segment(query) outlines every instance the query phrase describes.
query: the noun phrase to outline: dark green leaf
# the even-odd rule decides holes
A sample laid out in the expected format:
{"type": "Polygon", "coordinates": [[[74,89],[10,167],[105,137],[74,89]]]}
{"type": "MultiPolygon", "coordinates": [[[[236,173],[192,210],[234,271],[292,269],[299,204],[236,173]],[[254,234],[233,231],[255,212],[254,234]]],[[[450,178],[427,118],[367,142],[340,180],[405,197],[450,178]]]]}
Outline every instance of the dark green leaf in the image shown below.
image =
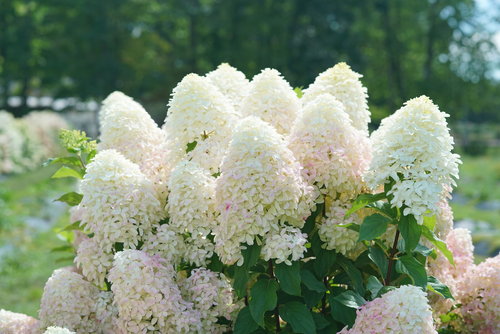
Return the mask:
{"type": "Polygon", "coordinates": [[[275,267],[275,274],[279,281],[282,290],[290,295],[299,296],[301,295],[301,288],[300,286],[301,282],[300,267],[300,263],[295,261],[296,262],[292,262],[292,265],[287,265],[284,263],[277,264],[275,267]]]}
{"type": "Polygon", "coordinates": [[[71,168],[64,166],[63,166],[57,170],[51,177],[52,178],[62,178],[71,177],[79,179],[82,179],[83,177],[82,173],[71,168]]]}
{"type": "Polygon", "coordinates": [[[343,305],[348,306],[346,307],[357,309],[367,302],[366,301],[361,295],[360,295],[356,292],[352,290],[348,290],[338,295],[333,297],[333,299],[337,301],[343,305]]]}
{"type": "Polygon", "coordinates": [[[251,298],[249,302],[250,313],[257,324],[264,328],[264,312],[272,310],[276,307],[277,301],[277,296],[276,292],[279,287],[278,283],[273,279],[261,279],[256,282],[250,290],[250,294],[251,298]]]}
{"type": "Polygon", "coordinates": [[[324,293],[326,290],[324,283],[317,279],[314,274],[310,271],[306,269],[301,270],[301,275],[302,283],[309,289],[320,293],[324,293]]]}
{"type": "Polygon", "coordinates": [[[53,252],[69,252],[73,253],[74,249],[72,245],[64,245],[62,246],[56,247],[51,249],[50,251],[53,252]]]}
{"type": "Polygon", "coordinates": [[[242,252],[244,263],[240,266],[234,266],[234,276],[233,287],[235,291],[239,297],[244,297],[246,294],[246,288],[249,277],[250,268],[254,266],[258,261],[261,249],[261,245],[260,247],[255,241],[253,245],[247,245],[246,248],[242,252]]]}
{"type": "Polygon", "coordinates": [[[233,334],[249,334],[255,331],[259,326],[254,320],[250,312],[249,306],[245,306],[238,314],[238,315],[235,322],[233,334]]]}
{"type": "Polygon", "coordinates": [[[314,270],[318,277],[322,277],[326,276],[331,269],[336,260],[336,252],[332,250],[327,250],[322,248],[317,251],[316,257],[316,261],[314,261],[314,270]]]}
{"type": "Polygon", "coordinates": [[[412,279],[415,285],[425,288],[427,285],[427,275],[426,271],[425,266],[412,256],[410,255],[406,255],[399,258],[401,264],[404,272],[409,275],[412,279]]]}
{"type": "Polygon", "coordinates": [[[414,251],[423,255],[424,256],[431,256],[434,251],[434,250],[427,247],[419,243],[414,250],[414,251]]]}
{"type": "Polygon", "coordinates": [[[373,298],[375,298],[380,290],[381,289],[383,288],[383,284],[374,276],[370,276],[367,281],[367,288],[373,298]]]}
{"type": "Polygon", "coordinates": [[[436,248],[442,252],[444,256],[448,259],[451,264],[454,264],[453,255],[449,249],[447,247],[446,243],[437,237],[432,230],[430,230],[425,224],[423,225],[422,226],[422,235],[428,239],[436,248]]]}
{"type": "Polygon", "coordinates": [[[319,330],[323,329],[329,326],[330,324],[330,323],[323,315],[319,313],[313,312],[312,315],[314,321],[316,325],[316,328],[319,330]]]}
{"type": "Polygon", "coordinates": [[[312,334],[316,334],[316,326],[311,313],[303,303],[292,301],[280,306],[279,310],[281,318],[291,325],[292,328],[295,333],[312,334]]]}
{"type": "Polygon", "coordinates": [[[193,142],[188,143],[186,149],[186,153],[188,153],[194,150],[197,145],[197,141],[193,141],[193,142]]]}
{"type": "Polygon", "coordinates": [[[386,217],[379,214],[374,214],[365,218],[362,224],[361,224],[358,241],[367,240],[372,240],[382,235],[387,229],[388,224],[390,221],[390,219],[386,217]]]}
{"type": "Polygon", "coordinates": [[[365,207],[369,204],[383,199],[385,198],[385,194],[383,193],[380,193],[376,194],[362,194],[358,196],[352,204],[351,208],[346,212],[345,217],[346,218],[350,216],[353,213],[365,207]]]}
{"type": "Polygon", "coordinates": [[[345,325],[351,326],[354,324],[356,316],[356,309],[345,306],[334,298],[331,294],[329,298],[330,303],[331,313],[333,319],[345,325]]]}
{"type": "Polygon", "coordinates": [[[388,292],[396,289],[398,287],[392,286],[383,286],[378,292],[376,297],[379,297],[388,292]]]}
{"type": "Polygon", "coordinates": [[[350,260],[343,258],[341,262],[340,263],[342,267],[345,271],[349,277],[354,288],[359,294],[364,295],[365,292],[362,275],[358,268],[355,267],[350,260]]]}
{"type": "Polygon", "coordinates": [[[303,283],[302,288],[302,294],[305,304],[306,302],[307,307],[312,308],[318,306],[319,303],[322,299],[325,294],[325,292],[319,292],[312,290],[308,288],[303,283]]]}
{"type": "Polygon", "coordinates": [[[454,299],[450,291],[448,286],[442,283],[436,278],[432,276],[428,276],[428,282],[427,289],[438,294],[447,299],[454,299]]]}
{"type": "Polygon", "coordinates": [[[79,205],[83,197],[83,195],[75,192],[70,192],[63,195],[54,201],[58,201],[66,203],[71,206],[74,206],[79,205]]]}
{"type": "Polygon", "coordinates": [[[345,228],[358,232],[360,231],[360,225],[356,223],[350,223],[346,224],[339,224],[336,226],[345,228]]]}
{"type": "Polygon", "coordinates": [[[387,273],[388,263],[387,255],[385,253],[378,245],[374,245],[376,246],[369,247],[369,252],[368,256],[376,265],[380,272],[382,277],[386,277],[387,273]]]}
{"type": "Polygon", "coordinates": [[[421,233],[421,225],[419,225],[413,215],[409,215],[405,216],[403,215],[400,219],[399,225],[399,229],[403,238],[405,242],[405,250],[408,254],[417,246],[420,239],[421,233]]]}

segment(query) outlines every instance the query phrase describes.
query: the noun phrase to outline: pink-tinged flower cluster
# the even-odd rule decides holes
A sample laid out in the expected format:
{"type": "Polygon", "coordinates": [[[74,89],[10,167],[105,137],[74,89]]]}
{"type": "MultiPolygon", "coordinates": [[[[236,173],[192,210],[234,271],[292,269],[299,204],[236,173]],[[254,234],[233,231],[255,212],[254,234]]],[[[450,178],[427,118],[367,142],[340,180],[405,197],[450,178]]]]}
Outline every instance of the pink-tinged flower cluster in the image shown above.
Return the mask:
{"type": "Polygon", "coordinates": [[[370,113],[368,108],[367,97],[368,97],[367,90],[360,81],[361,75],[355,72],[345,63],[339,63],[334,66],[319,74],[313,83],[305,90],[301,101],[305,105],[313,101],[319,96],[326,93],[333,96],[343,104],[346,112],[352,121],[352,125],[357,129],[364,132],[366,136],[368,133],[368,124],[370,121],[370,113]]]}
{"type": "Polygon", "coordinates": [[[230,328],[226,325],[217,324],[219,318],[224,318],[227,320],[233,320],[232,315],[240,309],[239,305],[235,302],[230,281],[221,273],[216,273],[204,268],[199,268],[192,271],[190,276],[180,282],[181,291],[185,299],[192,302],[195,310],[199,311],[201,318],[201,328],[200,333],[226,333],[230,328]]]}
{"type": "Polygon", "coordinates": [[[32,317],[23,314],[11,312],[0,308],[0,333],[5,334],[39,334],[39,321],[32,317]]]}
{"type": "Polygon", "coordinates": [[[391,204],[400,208],[405,206],[404,215],[413,214],[421,225],[424,215],[433,215],[439,212],[439,202],[448,196],[458,174],[459,155],[452,153],[454,141],[449,132],[446,120],[447,114],[441,112],[437,106],[425,95],[406,102],[404,106],[390,116],[382,120],[381,127],[371,135],[373,153],[373,157],[367,178],[370,185],[374,188],[391,181],[395,182],[389,193],[393,197],[391,204]]]}
{"type": "Polygon", "coordinates": [[[143,107],[131,98],[120,92],[112,92],[104,101],[99,115],[100,123],[100,137],[99,150],[114,149],[122,154],[131,161],[139,166],[141,170],[155,185],[159,194],[166,197],[166,184],[170,167],[166,145],[166,137],[165,132],[161,130],[143,107]]]}
{"type": "Polygon", "coordinates": [[[217,173],[231,136],[233,127],[238,117],[229,101],[211,82],[208,78],[199,76],[195,74],[189,74],[174,88],[163,128],[166,132],[169,151],[169,163],[174,166],[183,159],[191,160],[213,173],[217,173]],[[193,145],[196,141],[196,147],[187,153],[188,144],[193,145]]]}
{"type": "Polygon", "coordinates": [[[77,253],[74,262],[82,272],[83,275],[88,281],[93,283],[100,287],[105,286],[105,279],[108,272],[112,265],[113,255],[111,251],[104,251],[98,241],[98,237],[88,238],[80,242],[77,248],[77,253]]]}
{"type": "Polygon", "coordinates": [[[298,118],[288,139],[288,146],[302,166],[302,174],[304,178],[310,185],[314,185],[317,192],[323,195],[329,195],[332,199],[341,196],[346,200],[354,197],[361,192],[364,187],[363,175],[367,171],[371,158],[370,142],[365,133],[355,128],[341,103],[330,94],[321,94],[307,104],[298,118]]]}
{"type": "Polygon", "coordinates": [[[243,100],[248,93],[249,87],[249,81],[242,72],[226,63],[222,63],[217,68],[217,69],[206,74],[206,76],[232,104],[235,111],[239,112],[243,100]]]}
{"type": "Polygon", "coordinates": [[[292,261],[297,261],[304,257],[306,250],[305,244],[307,243],[307,234],[301,232],[299,228],[288,226],[280,226],[278,231],[273,230],[264,236],[264,243],[261,252],[262,258],[267,261],[272,259],[278,264],[283,262],[288,265],[292,265],[292,261]]]}
{"type": "Polygon", "coordinates": [[[215,230],[216,251],[224,263],[242,262],[241,250],[244,243],[252,245],[257,236],[262,237],[270,231],[279,231],[285,222],[293,226],[302,227],[305,219],[309,214],[310,205],[306,200],[309,195],[309,190],[301,179],[299,163],[295,159],[291,151],[287,148],[284,140],[273,127],[260,119],[255,117],[249,117],[241,121],[236,129],[226,156],[221,167],[221,175],[216,181],[216,207],[220,211],[219,224],[215,230]]]}
{"type": "Polygon", "coordinates": [[[99,325],[96,320],[96,303],[99,293],[99,289],[87,281],[79,274],[66,269],[56,269],[46,283],[41,301],[39,316],[41,330],[51,326],[60,326],[79,333],[100,333],[99,325]]]}
{"type": "Polygon", "coordinates": [[[118,317],[115,322],[116,328],[119,333],[144,333],[153,332],[169,334],[188,333],[196,333],[201,329],[200,314],[193,309],[193,304],[184,300],[174,279],[176,275],[174,267],[159,256],[151,256],[140,250],[126,250],[115,254],[113,266],[109,274],[109,279],[112,284],[111,288],[114,295],[114,302],[118,311],[118,317]]]}
{"type": "Polygon", "coordinates": [[[433,325],[433,320],[430,307],[427,302],[426,294],[419,287],[407,285],[386,293],[380,297],[363,305],[357,312],[355,323],[351,329],[344,328],[339,334],[408,334],[412,333],[427,334],[438,334],[433,325]]]}
{"type": "Polygon", "coordinates": [[[252,79],[248,94],[242,103],[240,111],[243,117],[250,116],[255,116],[260,118],[275,127],[278,133],[285,135],[289,133],[294,122],[300,111],[300,101],[290,85],[281,75],[276,69],[264,69],[252,79]]]}

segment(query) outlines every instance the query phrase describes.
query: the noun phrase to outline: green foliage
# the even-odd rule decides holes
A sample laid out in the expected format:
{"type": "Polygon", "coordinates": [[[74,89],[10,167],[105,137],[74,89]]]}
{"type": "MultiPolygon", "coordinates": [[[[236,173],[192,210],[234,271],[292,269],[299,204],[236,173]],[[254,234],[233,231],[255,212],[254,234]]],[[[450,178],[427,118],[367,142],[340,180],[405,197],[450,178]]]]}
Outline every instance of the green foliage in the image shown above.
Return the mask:
{"type": "Polygon", "coordinates": [[[358,241],[368,240],[372,240],[376,238],[381,236],[387,229],[387,227],[390,221],[388,218],[379,214],[374,214],[365,218],[362,223],[360,229],[358,241]]]}
{"type": "Polygon", "coordinates": [[[251,300],[250,298],[249,304],[250,312],[252,316],[256,323],[263,327],[264,327],[264,312],[273,310],[277,304],[277,295],[276,293],[279,287],[276,281],[277,280],[265,278],[259,280],[255,283],[251,289],[250,294],[251,300]]]}
{"type": "Polygon", "coordinates": [[[293,301],[280,306],[279,311],[281,316],[284,320],[290,324],[294,332],[295,333],[312,334],[316,333],[316,326],[311,313],[307,307],[303,304],[299,302],[293,301]]]}
{"type": "Polygon", "coordinates": [[[281,289],[285,292],[291,295],[297,296],[301,296],[301,281],[300,266],[299,262],[293,262],[291,266],[284,263],[277,264],[275,267],[275,274],[278,279],[281,289]]]}
{"type": "Polygon", "coordinates": [[[403,238],[405,242],[405,252],[409,253],[414,250],[417,246],[420,239],[421,233],[421,226],[417,222],[413,215],[409,215],[407,216],[402,216],[399,223],[399,229],[403,238]]]}

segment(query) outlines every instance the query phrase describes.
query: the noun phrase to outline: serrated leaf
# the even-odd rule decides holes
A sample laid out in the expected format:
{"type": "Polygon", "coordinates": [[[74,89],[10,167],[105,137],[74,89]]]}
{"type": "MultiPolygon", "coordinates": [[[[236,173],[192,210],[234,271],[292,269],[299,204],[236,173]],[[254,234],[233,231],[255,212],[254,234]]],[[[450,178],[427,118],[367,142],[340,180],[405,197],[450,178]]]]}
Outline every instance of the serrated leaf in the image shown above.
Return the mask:
{"type": "Polygon", "coordinates": [[[427,273],[424,265],[417,260],[417,259],[410,255],[406,255],[399,258],[399,260],[402,266],[403,272],[409,275],[412,279],[415,285],[425,288],[427,285],[427,273]]]}
{"type": "Polygon", "coordinates": [[[383,284],[374,276],[370,276],[367,281],[367,288],[373,298],[375,298],[380,290],[381,289],[383,288],[383,284]]]}
{"type": "Polygon", "coordinates": [[[254,284],[250,291],[251,298],[249,302],[249,307],[251,315],[254,320],[259,326],[264,327],[264,315],[266,311],[272,310],[276,307],[277,301],[277,291],[279,287],[278,283],[273,279],[261,279],[254,284]]]}
{"type": "Polygon", "coordinates": [[[62,178],[71,177],[79,179],[81,179],[84,177],[83,176],[80,172],[68,167],[64,166],[61,167],[50,177],[55,179],[58,178],[62,178]]]}
{"type": "Polygon", "coordinates": [[[331,313],[333,319],[345,325],[351,326],[354,324],[356,317],[356,309],[351,308],[344,305],[335,299],[333,295],[330,295],[329,299],[330,303],[331,313]]]}
{"type": "Polygon", "coordinates": [[[387,256],[383,250],[376,245],[375,246],[369,247],[369,253],[368,255],[369,259],[373,261],[379,270],[380,273],[382,277],[386,277],[388,268],[388,261],[387,256]]]}
{"type": "Polygon", "coordinates": [[[245,306],[238,314],[235,322],[233,334],[249,334],[254,332],[259,326],[254,320],[250,312],[249,306],[245,306]]]}
{"type": "Polygon", "coordinates": [[[433,292],[438,294],[447,299],[454,299],[448,286],[439,281],[438,279],[432,276],[428,276],[428,280],[427,289],[433,292]]]}
{"type": "Polygon", "coordinates": [[[388,224],[390,221],[390,219],[386,217],[379,214],[374,214],[369,216],[364,219],[362,225],[361,223],[359,234],[358,241],[368,240],[372,240],[380,236],[386,232],[388,224]]]}
{"type": "Polygon", "coordinates": [[[70,192],[63,195],[54,201],[58,201],[63,202],[71,206],[77,206],[81,201],[83,197],[83,195],[75,192],[70,192]]]}
{"type": "Polygon", "coordinates": [[[448,259],[451,264],[454,264],[453,255],[451,252],[447,247],[446,243],[437,237],[432,230],[430,230],[425,224],[423,225],[422,226],[422,235],[428,239],[437,249],[441,251],[444,256],[448,259]]]}
{"type": "Polygon", "coordinates": [[[300,263],[295,261],[290,266],[284,263],[276,264],[274,272],[276,277],[278,278],[281,289],[285,292],[291,295],[297,296],[301,296],[301,288],[300,263]]]}
{"type": "Polygon", "coordinates": [[[346,218],[350,216],[353,213],[365,207],[369,204],[383,199],[385,198],[385,194],[383,193],[380,193],[376,194],[362,194],[357,197],[352,204],[351,208],[346,212],[345,217],[346,218]]]}
{"type": "Polygon", "coordinates": [[[235,291],[239,297],[244,297],[246,294],[246,288],[249,277],[250,268],[254,266],[257,262],[259,258],[260,252],[262,247],[255,242],[253,245],[247,245],[246,249],[242,250],[242,254],[244,261],[241,266],[235,266],[234,270],[233,287],[235,291]]]}
{"type": "Polygon", "coordinates": [[[313,318],[311,313],[307,307],[302,303],[296,301],[292,301],[280,306],[279,311],[281,318],[291,325],[292,328],[295,333],[310,334],[316,334],[316,325],[313,318]]]}
{"type": "Polygon", "coordinates": [[[324,284],[324,283],[317,279],[315,275],[310,271],[306,269],[301,270],[301,276],[302,282],[308,289],[321,293],[322,293],[326,292],[326,288],[324,284]]]}
{"type": "Polygon", "coordinates": [[[361,295],[356,292],[352,290],[348,290],[340,294],[333,297],[333,299],[337,301],[343,305],[347,307],[357,309],[359,308],[366,303],[366,301],[361,295]]]}
{"type": "Polygon", "coordinates": [[[409,253],[414,250],[418,244],[422,232],[421,225],[418,224],[414,216],[412,215],[405,216],[403,215],[400,219],[399,226],[398,226],[402,236],[405,242],[405,252],[409,253]]]}

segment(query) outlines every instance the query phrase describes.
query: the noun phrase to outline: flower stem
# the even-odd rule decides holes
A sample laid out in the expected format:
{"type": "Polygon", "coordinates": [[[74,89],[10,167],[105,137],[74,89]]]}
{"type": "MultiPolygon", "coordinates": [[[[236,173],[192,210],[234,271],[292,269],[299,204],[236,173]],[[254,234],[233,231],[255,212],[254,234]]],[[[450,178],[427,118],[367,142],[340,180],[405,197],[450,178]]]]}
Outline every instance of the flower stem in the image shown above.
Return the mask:
{"type": "Polygon", "coordinates": [[[400,233],[398,228],[396,231],[396,232],[393,245],[391,250],[389,258],[388,269],[387,274],[385,280],[385,286],[387,286],[390,284],[391,276],[392,269],[394,261],[394,257],[397,251],[397,246],[400,233]]]}
{"type": "MultiPolygon", "coordinates": [[[[276,307],[274,310],[275,323],[276,329],[276,333],[280,332],[280,322],[278,305],[276,305],[276,307]]],[[[271,278],[275,278],[273,264],[272,260],[270,259],[268,262],[268,272],[271,278]]]]}

